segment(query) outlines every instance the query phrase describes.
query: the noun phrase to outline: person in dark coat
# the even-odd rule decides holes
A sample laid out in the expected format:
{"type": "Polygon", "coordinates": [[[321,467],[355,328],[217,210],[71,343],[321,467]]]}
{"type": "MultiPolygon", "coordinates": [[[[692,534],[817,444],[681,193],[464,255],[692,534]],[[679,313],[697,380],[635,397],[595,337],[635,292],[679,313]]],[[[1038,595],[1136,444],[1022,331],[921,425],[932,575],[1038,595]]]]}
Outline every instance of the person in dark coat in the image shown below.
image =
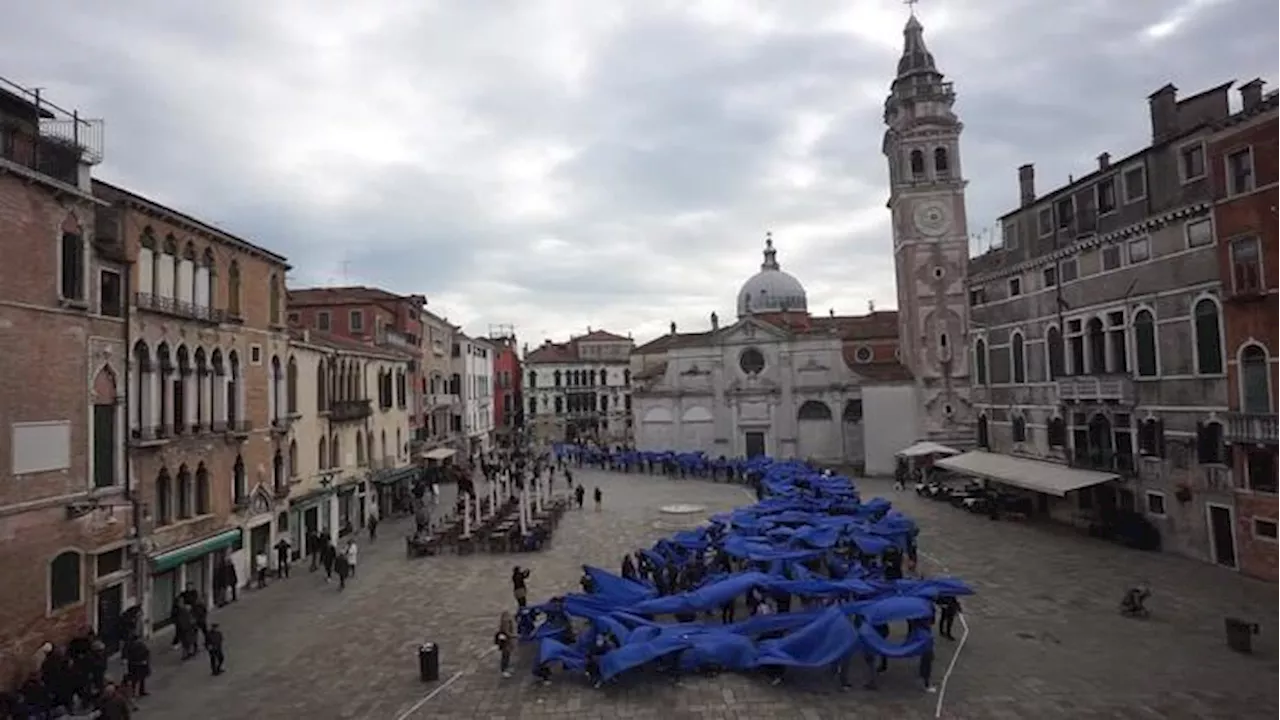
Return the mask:
{"type": "Polygon", "coordinates": [[[574,492],[576,504],[579,510],[583,507],[585,496],[585,488],[581,485],[575,486],[574,492]]]}
{"type": "Polygon", "coordinates": [[[320,539],[315,530],[308,530],[305,539],[305,548],[310,564],[309,569],[312,573],[318,568],[318,557],[320,549],[320,539]]]}
{"type": "Polygon", "coordinates": [[[637,573],[635,565],[631,555],[629,554],[625,554],[621,566],[621,576],[626,579],[631,580],[637,580],[637,573]]]}
{"type": "Polygon", "coordinates": [[[369,537],[370,542],[376,541],[378,524],[379,524],[379,520],[377,516],[371,515],[368,520],[366,525],[368,529],[369,537]]]}
{"type": "Polygon", "coordinates": [[[346,581],[351,572],[351,567],[349,562],[345,553],[336,553],[326,566],[327,571],[331,567],[333,572],[337,573],[339,580],[339,590],[345,589],[346,581]]]}
{"type": "Polygon", "coordinates": [[[126,666],[126,672],[124,680],[131,695],[135,697],[145,697],[149,694],[146,688],[146,682],[151,673],[151,659],[150,650],[146,643],[139,637],[135,637],[127,642],[121,653],[126,666]]]}
{"type": "Polygon", "coordinates": [[[198,645],[197,638],[197,630],[191,607],[183,602],[179,601],[174,612],[175,638],[181,646],[183,651],[182,660],[188,659],[196,654],[198,645]]]}
{"type": "Polygon", "coordinates": [[[326,574],[326,581],[330,580],[333,574],[336,557],[336,551],[331,541],[326,537],[322,536],[321,541],[320,558],[326,574]]]}
{"type": "Polygon", "coordinates": [[[289,541],[282,537],[275,545],[277,561],[277,577],[281,579],[288,578],[290,573],[290,553],[291,547],[289,541]]]}
{"type": "Polygon", "coordinates": [[[114,683],[107,683],[99,702],[97,719],[102,720],[130,720],[132,711],[129,703],[114,683]]]}
{"type": "Polygon", "coordinates": [[[49,699],[49,708],[55,708],[61,706],[70,709],[73,699],[72,670],[70,662],[64,651],[60,648],[55,646],[47,655],[40,668],[40,680],[46,691],[49,699]]]}
{"type": "Polygon", "coordinates": [[[211,674],[215,676],[221,675],[224,671],[225,654],[224,645],[224,637],[218,623],[212,623],[206,636],[205,646],[210,660],[211,674]]]}

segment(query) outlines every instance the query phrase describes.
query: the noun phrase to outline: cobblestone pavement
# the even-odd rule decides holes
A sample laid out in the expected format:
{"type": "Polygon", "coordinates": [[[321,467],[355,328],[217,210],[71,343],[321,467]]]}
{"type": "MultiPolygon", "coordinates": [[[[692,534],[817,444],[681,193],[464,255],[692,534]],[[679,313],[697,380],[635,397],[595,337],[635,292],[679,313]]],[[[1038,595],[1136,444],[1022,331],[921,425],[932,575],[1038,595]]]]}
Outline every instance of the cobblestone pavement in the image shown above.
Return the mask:
{"type": "MultiPolygon", "coordinates": [[[[893,663],[879,691],[839,692],[830,679],[814,672],[773,688],[756,677],[727,674],[714,678],[688,678],[678,685],[653,677],[625,678],[619,685],[596,691],[567,676],[544,688],[529,682],[529,648],[523,648],[515,678],[500,679],[490,648],[498,614],[512,606],[508,576],[513,563],[533,568],[529,594],[533,601],[576,588],[582,563],[614,568],[620,555],[700,519],[660,514],[660,506],[678,502],[705,505],[709,514],[749,502],[749,494],[738,486],[582,471],[575,474],[587,485],[604,490],[604,509],[569,512],[548,551],[539,554],[406,559],[403,548],[404,523],[384,523],[377,544],[362,543],[360,575],[343,591],[304,570],[217,613],[228,642],[228,674],[212,679],[202,657],[181,664],[162,637],[157,646],[156,675],[140,716],[152,718],[279,718],[399,720],[434,718],[743,718],[933,718],[940,698],[913,687],[914,662],[893,663]],[[414,647],[425,639],[439,643],[442,653],[441,682],[422,685],[417,677],[414,647]]],[[[970,632],[941,695],[943,718],[1276,718],[1276,588],[1195,562],[1132,551],[1052,529],[989,520],[891,490],[887,482],[860,481],[865,496],[884,495],[921,521],[925,571],[950,572],[969,580],[980,593],[964,602],[970,632]],[[1224,646],[1222,620],[1228,613],[1264,623],[1255,656],[1234,654],[1224,646]],[[1127,584],[1144,577],[1152,582],[1154,617],[1148,621],[1123,620],[1115,609],[1127,584]]],[[[954,645],[940,640],[936,679],[949,667],[954,645]]]]}

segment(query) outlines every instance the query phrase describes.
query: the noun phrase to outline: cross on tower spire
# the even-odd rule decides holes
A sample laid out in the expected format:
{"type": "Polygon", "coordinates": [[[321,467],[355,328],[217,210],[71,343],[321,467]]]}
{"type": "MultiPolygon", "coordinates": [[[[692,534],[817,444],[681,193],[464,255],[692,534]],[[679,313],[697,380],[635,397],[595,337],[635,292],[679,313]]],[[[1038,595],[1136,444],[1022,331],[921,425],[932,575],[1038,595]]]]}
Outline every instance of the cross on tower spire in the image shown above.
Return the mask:
{"type": "Polygon", "coordinates": [[[910,15],[914,18],[914,7],[920,0],[904,0],[904,4],[908,6],[910,15]]]}
{"type": "Polygon", "coordinates": [[[776,251],[773,245],[772,234],[770,230],[766,234],[766,239],[765,248],[763,252],[764,260],[761,266],[761,270],[778,270],[779,266],[776,259],[776,251]]]}

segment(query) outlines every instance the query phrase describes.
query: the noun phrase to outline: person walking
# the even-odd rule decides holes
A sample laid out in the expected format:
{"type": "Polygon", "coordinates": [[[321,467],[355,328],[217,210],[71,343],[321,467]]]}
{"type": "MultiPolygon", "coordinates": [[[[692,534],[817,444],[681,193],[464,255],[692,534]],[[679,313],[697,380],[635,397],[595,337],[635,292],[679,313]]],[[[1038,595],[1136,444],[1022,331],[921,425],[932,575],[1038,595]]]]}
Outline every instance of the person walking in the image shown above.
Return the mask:
{"type": "Polygon", "coordinates": [[[344,590],[347,579],[350,576],[351,568],[345,552],[341,553],[337,553],[333,563],[333,572],[337,574],[339,579],[339,591],[344,590]]]}
{"type": "Polygon", "coordinates": [[[123,650],[122,654],[126,667],[126,672],[124,678],[125,687],[131,697],[145,697],[149,694],[146,688],[146,682],[151,673],[151,654],[148,646],[140,636],[129,639],[123,650]]]}
{"type": "Polygon", "coordinates": [[[322,534],[320,542],[322,543],[320,551],[321,564],[323,565],[326,576],[326,582],[330,581],[332,577],[334,569],[336,557],[336,550],[331,539],[322,534]]]}
{"type": "Polygon", "coordinates": [[[211,674],[215,676],[221,675],[224,671],[225,656],[224,637],[218,623],[212,623],[209,628],[205,641],[205,646],[210,660],[211,674]]]}
{"type": "Polygon", "coordinates": [[[515,626],[511,614],[507,612],[503,612],[500,618],[499,628],[494,637],[495,644],[500,654],[500,672],[503,678],[509,678],[513,675],[510,669],[512,653],[515,645],[515,626]]]}
{"type": "Polygon", "coordinates": [[[254,557],[254,566],[257,583],[257,587],[261,589],[265,588],[267,583],[267,574],[269,566],[268,556],[265,550],[261,550],[254,557]]]}
{"type": "Polygon", "coordinates": [[[314,572],[318,567],[320,547],[320,539],[318,533],[313,529],[309,529],[306,534],[305,539],[305,550],[309,559],[309,571],[314,572]]]}
{"type": "Polygon", "coordinates": [[[602,509],[602,492],[600,488],[596,487],[593,492],[594,499],[595,505],[595,509],[598,511],[602,509]]]}
{"type": "Polygon", "coordinates": [[[513,589],[513,594],[516,600],[518,607],[522,609],[527,606],[527,580],[532,572],[528,569],[524,569],[517,565],[513,569],[511,578],[513,589]]]}
{"type": "Polygon", "coordinates": [[[376,515],[370,515],[367,524],[370,543],[376,541],[377,533],[377,529],[380,521],[376,515]]]}
{"type": "Polygon", "coordinates": [[[290,556],[291,546],[288,540],[282,537],[275,545],[277,564],[277,577],[281,579],[288,578],[290,573],[290,556]]]}
{"type": "Polygon", "coordinates": [[[358,556],[358,547],[353,537],[348,542],[344,552],[348,567],[348,573],[351,578],[355,578],[358,556]]]}

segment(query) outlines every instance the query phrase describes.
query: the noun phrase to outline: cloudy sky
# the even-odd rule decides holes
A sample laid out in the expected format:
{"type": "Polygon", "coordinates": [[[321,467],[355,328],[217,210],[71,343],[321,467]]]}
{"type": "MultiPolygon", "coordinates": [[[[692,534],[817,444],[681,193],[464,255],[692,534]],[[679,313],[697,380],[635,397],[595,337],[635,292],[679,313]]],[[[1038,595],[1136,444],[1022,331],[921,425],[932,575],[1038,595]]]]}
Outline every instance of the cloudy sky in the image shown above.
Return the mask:
{"type": "MultiPolygon", "coordinates": [[[[758,268],[764,231],[773,230],[783,266],[806,283],[811,311],[853,313],[894,306],[881,115],[908,11],[900,0],[226,0],[216,2],[11,0],[0,25],[0,74],[107,123],[107,158],[98,175],[214,223],[291,258],[294,285],[356,283],[427,294],[431,308],[476,333],[507,322],[529,343],[601,327],[647,339],[675,320],[686,330],[705,326],[712,310],[729,317],[739,283],[758,268]]],[[[1230,79],[1277,78],[1276,0],[924,0],[917,7],[931,51],[958,90],[972,234],[980,236],[1017,201],[1016,165],[1034,161],[1042,190],[1090,170],[1098,153],[1127,154],[1148,137],[1146,94],[1172,80],[1186,95],[1230,79]]]]}

